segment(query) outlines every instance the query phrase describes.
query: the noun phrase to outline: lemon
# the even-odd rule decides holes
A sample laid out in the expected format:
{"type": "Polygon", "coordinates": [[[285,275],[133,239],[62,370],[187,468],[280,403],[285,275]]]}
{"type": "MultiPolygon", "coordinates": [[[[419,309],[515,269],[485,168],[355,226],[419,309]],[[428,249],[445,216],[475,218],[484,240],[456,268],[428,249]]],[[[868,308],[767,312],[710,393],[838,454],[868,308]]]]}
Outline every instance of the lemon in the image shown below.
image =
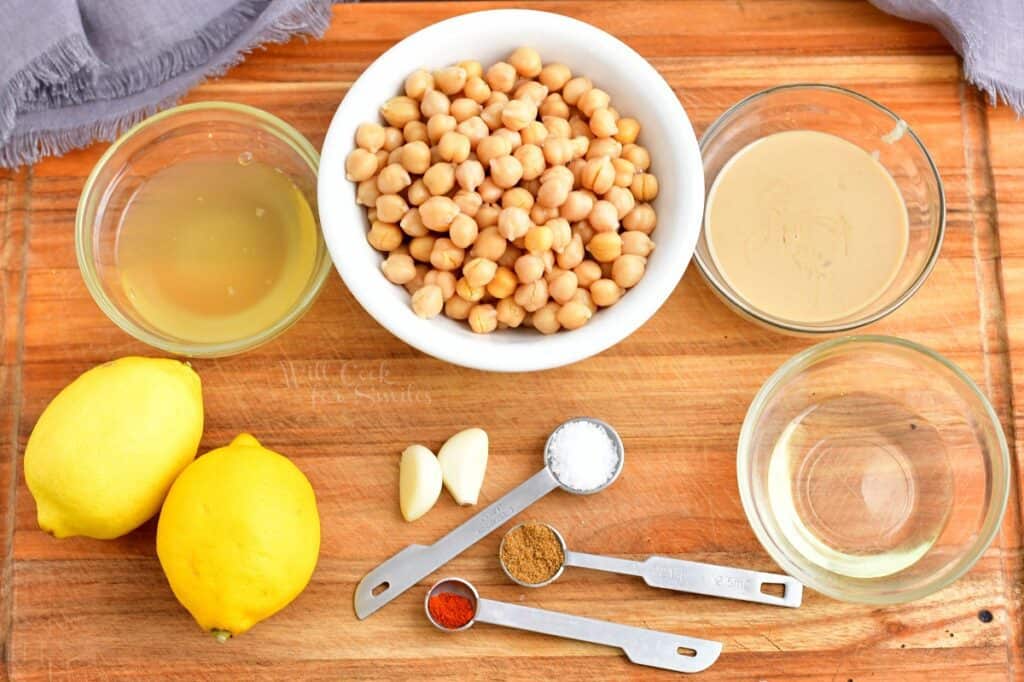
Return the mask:
{"type": "Polygon", "coordinates": [[[125,357],[90,369],[64,388],[47,406],[30,435],[24,458],[25,478],[37,505],[37,517],[40,527],[58,537],[81,535],[102,539],[118,537],[133,530],[154,515],[175,478],[195,456],[203,429],[203,409],[200,378],[190,367],[176,360],[134,357],[125,357]]]}
{"type": "Polygon", "coordinates": [[[286,458],[261,446],[252,435],[241,434],[229,445],[200,456],[175,480],[161,511],[157,533],[157,554],[174,594],[201,626],[221,638],[241,634],[289,604],[307,586],[317,561],[320,541],[320,525],[314,492],[306,476],[286,458]]]}

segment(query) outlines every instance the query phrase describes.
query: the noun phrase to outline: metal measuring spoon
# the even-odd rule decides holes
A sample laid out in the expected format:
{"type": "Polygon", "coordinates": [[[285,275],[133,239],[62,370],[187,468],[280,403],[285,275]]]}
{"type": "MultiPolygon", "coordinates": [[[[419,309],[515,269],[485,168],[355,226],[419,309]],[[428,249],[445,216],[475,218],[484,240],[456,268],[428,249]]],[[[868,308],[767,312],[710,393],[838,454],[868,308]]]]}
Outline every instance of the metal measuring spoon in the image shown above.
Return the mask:
{"type": "Polygon", "coordinates": [[[624,450],[620,437],[610,425],[596,418],[578,417],[567,421],[557,427],[548,438],[545,447],[543,469],[431,545],[410,545],[375,568],[362,579],[356,589],[354,601],[355,613],[360,620],[368,617],[514,516],[556,488],[561,488],[570,493],[583,495],[597,493],[611,485],[621,473],[624,461],[624,450]],[[551,467],[551,448],[554,436],[562,429],[575,422],[587,422],[600,426],[611,439],[619,459],[611,476],[598,486],[587,490],[576,489],[559,481],[551,467]]]}
{"type": "Polygon", "coordinates": [[[475,623],[486,623],[618,648],[622,650],[631,662],[638,664],[680,672],[693,673],[705,670],[717,660],[722,650],[722,643],[621,624],[481,598],[472,583],[458,578],[445,578],[431,587],[425,600],[426,614],[431,623],[440,630],[450,632],[466,630],[475,623]],[[454,593],[470,599],[473,607],[473,618],[462,627],[448,629],[436,621],[430,612],[429,599],[437,593],[454,593]]]}
{"type": "MultiPolygon", "coordinates": [[[[642,562],[601,555],[569,551],[564,538],[558,530],[548,524],[538,524],[550,529],[559,542],[564,557],[562,564],[550,578],[538,583],[527,583],[516,578],[508,569],[504,561],[500,561],[503,571],[513,582],[526,587],[543,587],[553,582],[561,576],[567,566],[572,566],[641,577],[649,586],[698,594],[794,608],[799,607],[802,601],[802,583],[789,576],[658,556],[651,556],[642,562]],[[783,586],[782,596],[764,593],[762,589],[765,584],[783,586]]],[[[509,535],[524,524],[519,524],[508,531],[503,538],[499,552],[499,560],[503,555],[504,544],[509,535]]]]}

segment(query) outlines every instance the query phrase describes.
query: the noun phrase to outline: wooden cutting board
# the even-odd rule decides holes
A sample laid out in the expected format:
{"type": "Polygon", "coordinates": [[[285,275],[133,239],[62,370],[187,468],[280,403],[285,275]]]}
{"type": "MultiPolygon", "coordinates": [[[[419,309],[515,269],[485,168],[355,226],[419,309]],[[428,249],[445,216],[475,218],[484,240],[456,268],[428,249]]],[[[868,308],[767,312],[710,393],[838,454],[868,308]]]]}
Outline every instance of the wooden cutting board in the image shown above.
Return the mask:
{"type": "MultiPolygon", "coordinates": [[[[416,524],[404,524],[397,511],[397,454],[411,441],[437,446],[453,431],[477,424],[491,433],[492,459],[481,502],[493,500],[538,469],[540,448],[552,427],[568,416],[587,412],[616,425],[629,449],[629,465],[617,485],[590,499],[554,493],[526,513],[563,529],[576,549],[635,557],[656,553],[775,571],[744,519],[734,477],[735,441],[748,403],[762,382],[787,357],[811,344],[750,326],[719,304],[692,267],[671,299],[645,327],[612,350],[569,368],[516,377],[456,368],[426,357],[393,338],[361,309],[333,274],[311,313],[278,341],[239,357],[194,362],[204,382],[207,411],[204,449],[224,444],[240,430],[250,430],[269,446],[294,458],[316,487],[323,523],[323,553],[311,584],[292,606],[237,640],[222,645],[202,633],[171,595],[154,554],[154,524],[116,541],[56,540],[38,530],[19,464],[27,437],[42,408],[63,385],[90,366],[122,355],[152,352],[110,324],[90,298],[75,265],[72,229],[76,202],[87,174],[107,145],[101,144],[15,172],[0,172],[0,349],[0,526],[4,543],[0,579],[0,640],[4,675],[18,680],[146,677],[195,679],[306,678],[590,679],[672,675],[631,666],[614,650],[486,626],[453,637],[430,629],[422,614],[423,589],[415,588],[363,623],[354,619],[353,586],[367,570],[408,543],[432,541],[472,514],[443,497],[435,509],[416,524]]],[[[935,31],[885,16],[863,2],[815,0],[703,1],[688,2],[550,2],[537,7],[578,17],[614,33],[649,59],[672,84],[700,132],[729,105],[759,88],[794,81],[828,81],[860,90],[900,112],[933,152],[947,186],[948,230],[941,261],[911,303],[870,331],[909,337],[953,358],[988,391],[1020,460],[1015,405],[1024,387],[1010,367],[1024,361],[1024,126],[1005,108],[992,109],[962,78],[960,62],[935,31]]],[[[505,580],[495,559],[500,533],[493,534],[442,570],[474,581],[486,596],[723,641],[724,653],[702,680],[1006,680],[1024,676],[1020,481],[1018,469],[1001,535],[975,568],[952,587],[916,603],[886,609],[840,603],[809,591],[800,610],[785,610],[651,590],[638,581],[576,570],[544,590],[526,591],[505,580]]],[[[440,19],[499,3],[341,4],[326,39],[260,49],[229,74],[194,90],[189,101],[216,99],[251,103],[291,121],[319,147],[336,105],[366,64],[403,36],[440,19]]]]}

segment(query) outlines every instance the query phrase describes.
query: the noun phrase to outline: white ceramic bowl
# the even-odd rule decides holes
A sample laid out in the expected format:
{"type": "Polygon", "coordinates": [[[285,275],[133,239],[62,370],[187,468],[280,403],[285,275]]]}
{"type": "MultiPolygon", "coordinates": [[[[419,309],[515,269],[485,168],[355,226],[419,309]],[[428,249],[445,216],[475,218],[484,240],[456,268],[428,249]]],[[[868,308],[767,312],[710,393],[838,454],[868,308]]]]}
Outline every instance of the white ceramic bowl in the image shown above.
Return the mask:
{"type": "Polygon", "coordinates": [[[370,65],[350,89],[333,118],[322,149],[318,188],[320,221],[330,254],[348,289],[372,317],[403,341],[430,355],[463,366],[492,371],[531,371],[567,365],[608,349],[636,330],[660,308],[684,274],[699,235],[704,195],[703,167],[693,127],[672,89],[648,62],[618,39],[585,23],[556,14],[527,10],[495,10],[467,14],[442,21],[405,38],[370,65]],[[371,248],[365,238],[368,227],[364,208],[356,204],[354,185],[345,179],[344,161],[353,147],[355,130],[361,122],[379,120],[378,107],[401,90],[405,77],[418,67],[437,68],[465,59],[478,59],[486,65],[506,58],[513,49],[526,43],[538,50],[545,62],[562,62],[609,93],[618,111],[641,121],[640,143],[652,151],[652,171],[659,179],[660,193],[654,202],[659,224],[652,237],[658,246],[650,258],[644,278],[613,307],[600,311],[582,329],[545,336],[532,329],[500,330],[484,336],[473,333],[466,324],[442,317],[424,321],[411,312],[408,292],[386,280],[380,270],[382,255],[371,248]]]}

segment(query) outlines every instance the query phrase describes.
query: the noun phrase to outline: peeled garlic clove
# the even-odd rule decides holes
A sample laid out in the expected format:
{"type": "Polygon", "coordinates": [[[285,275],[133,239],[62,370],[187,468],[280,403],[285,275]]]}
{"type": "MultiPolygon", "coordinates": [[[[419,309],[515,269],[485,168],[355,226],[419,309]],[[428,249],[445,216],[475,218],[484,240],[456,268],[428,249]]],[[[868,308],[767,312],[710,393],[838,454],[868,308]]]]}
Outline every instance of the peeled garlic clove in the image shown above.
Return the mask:
{"type": "Polygon", "coordinates": [[[489,441],[486,432],[478,428],[471,428],[453,435],[441,448],[437,456],[445,487],[459,505],[476,505],[487,467],[489,441]]]}
{"type": "Polygon", "coordinates": [[[433,507],[439,497],[442,486],[442,469],[436,456],[427,448],[421,445],[411,445],[403,451],[400,463],[400,509],[405,520],[411,522],[422,516],[433,507]]]}

